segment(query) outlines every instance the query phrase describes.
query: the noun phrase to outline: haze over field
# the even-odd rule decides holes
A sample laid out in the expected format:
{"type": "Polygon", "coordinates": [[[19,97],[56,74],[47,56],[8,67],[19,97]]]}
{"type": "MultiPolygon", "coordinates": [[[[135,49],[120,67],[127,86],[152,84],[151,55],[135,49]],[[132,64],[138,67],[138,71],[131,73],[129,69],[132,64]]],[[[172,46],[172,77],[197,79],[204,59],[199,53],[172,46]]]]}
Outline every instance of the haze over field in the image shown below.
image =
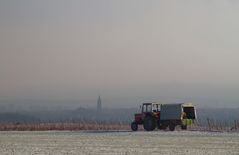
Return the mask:
{"type": "Polygon", "coordinates": [[[103,105],[109,107],[137,107],[142,102],[153,101],[174,102],[191,101],[199,107],[238,107],[239,77],[238,67],[239,47],[239,22],[238,18],[239,12],[239,2],[235,0],[210,0],[190,1],[186,0],[176,1],[164,0],[160,1],[126,0],[115,1],[107,0],[83,0],[79,1],[71,0],[43,0],[39,1],[25,0],[0,0],[0,104],[25,103],[39,105],[45,104],[50,105],[54,103],[59,104],[90,106],[95,103],[98,95],[102,96],[103,105]]]}

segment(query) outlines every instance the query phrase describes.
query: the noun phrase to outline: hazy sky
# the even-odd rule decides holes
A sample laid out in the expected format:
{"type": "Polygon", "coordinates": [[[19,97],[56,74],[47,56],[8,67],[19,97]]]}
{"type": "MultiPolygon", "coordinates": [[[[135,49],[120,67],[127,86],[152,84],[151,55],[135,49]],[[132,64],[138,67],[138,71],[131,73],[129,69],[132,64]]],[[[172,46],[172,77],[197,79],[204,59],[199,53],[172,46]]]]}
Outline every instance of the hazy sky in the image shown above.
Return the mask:
{"type": "Polygon", "coordinates": [[[78,102],[96,101],[99,94],[102,95],[102,99],[107,101],[107,106],[128,105],[132,107],[146,101],[161,100],[171,102],[191,101],[200,106],[239,106],[239,60],[239,0],[199,0],[195,1],[187,0],[120,0],[116,1],[108,0],[0,0],[0,103],[13,100],[19,101],[32,100],[36,101],[47,100],[59,100],[68,101],[73,100],[78,102]]]}

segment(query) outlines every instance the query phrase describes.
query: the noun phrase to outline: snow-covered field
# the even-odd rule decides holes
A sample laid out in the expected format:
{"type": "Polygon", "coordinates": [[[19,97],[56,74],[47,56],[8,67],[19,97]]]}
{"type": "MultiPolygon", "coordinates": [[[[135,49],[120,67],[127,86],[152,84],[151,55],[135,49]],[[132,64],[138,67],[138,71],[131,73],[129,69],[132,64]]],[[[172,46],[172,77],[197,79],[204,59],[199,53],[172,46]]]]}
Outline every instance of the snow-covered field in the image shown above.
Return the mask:
{"type": "Polygon", "coordinates": [[[144,131],[136,132],[114,132],[74,131],[57,131],[33,132],[27,131],[23,132],[15,131],[13,132],[0,132],[0,154],[3,155],[79,155],[83,154],[90,155],[112,155],[116,154],[127,155],[156,155],[160,154],[167,155],[178,155],[176,154],[185,155],[198,155],[196,154],[205,155],[239,155],[239,133],[216,133],[188,131],[177,131],[173,132],[165,131],[143,132],[144,131]]]}

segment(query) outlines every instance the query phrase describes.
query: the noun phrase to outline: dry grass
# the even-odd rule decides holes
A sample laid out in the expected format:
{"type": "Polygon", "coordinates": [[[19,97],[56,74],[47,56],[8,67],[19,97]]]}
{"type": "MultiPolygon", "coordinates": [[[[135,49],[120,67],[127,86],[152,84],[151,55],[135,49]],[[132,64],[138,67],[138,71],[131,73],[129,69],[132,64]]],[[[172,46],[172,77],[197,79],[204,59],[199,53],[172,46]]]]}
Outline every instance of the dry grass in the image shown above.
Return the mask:
{"type": "Polygon", "coordinates": [[[118,122],[112,123],[111,121],[110,123],[106,122],[51,122],[53,123],[50,122],[46,123],[0,123],[0,131],[37,131],[56,130],[129,130],[129,125],[118,122]]]}

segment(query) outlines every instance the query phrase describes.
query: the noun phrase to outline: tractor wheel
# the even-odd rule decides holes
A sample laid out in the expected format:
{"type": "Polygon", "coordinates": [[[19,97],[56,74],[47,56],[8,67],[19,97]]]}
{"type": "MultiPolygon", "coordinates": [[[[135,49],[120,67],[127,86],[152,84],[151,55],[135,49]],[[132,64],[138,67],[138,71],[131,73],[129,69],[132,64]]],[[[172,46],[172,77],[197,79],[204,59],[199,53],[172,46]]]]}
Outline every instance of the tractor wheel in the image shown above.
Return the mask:
{"type": "Polygon", "coordinates": [[[137,131],[138,129],[138,125],[134,120],[131,124],[131,127],[132,131],[137,131]]]}
{"type": "Polygon", "coordinates": [[[187,125],[182,125],[181,128],[183,130],[187,130],[187,125]]]}
{"type": "Polygon", "coordinates": [[[155,119],[150,116],[147,116],[144,120],[143,126],[146,131],[151,131],[155,129],[156,127],[156,123],[155,119]]]}
{"type": "Polygon", "coordinates": [[[169,130],[172,131],[176,130],[175,129],[175,124],[171,123],[169,126],[169,130]]]}

